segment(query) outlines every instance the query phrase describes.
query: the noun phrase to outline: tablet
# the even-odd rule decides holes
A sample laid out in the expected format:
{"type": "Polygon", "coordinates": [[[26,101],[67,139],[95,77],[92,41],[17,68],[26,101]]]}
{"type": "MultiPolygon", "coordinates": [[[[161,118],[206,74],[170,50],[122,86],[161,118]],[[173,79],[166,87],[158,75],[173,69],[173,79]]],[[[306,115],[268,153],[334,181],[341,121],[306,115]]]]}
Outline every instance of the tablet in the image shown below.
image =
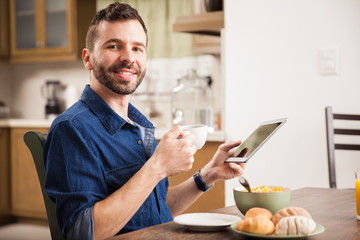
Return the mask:
{"type": "Polygon", "coordinates": [[[246,163],[267,140],[287,121],[287,118],[283,118],[281,119],[273,120],[264,122],[258,126],[258,128],[244,141],[240,145],[235,152],[235,157],[231,157],[224,161],[227,162],[246,163]]]}

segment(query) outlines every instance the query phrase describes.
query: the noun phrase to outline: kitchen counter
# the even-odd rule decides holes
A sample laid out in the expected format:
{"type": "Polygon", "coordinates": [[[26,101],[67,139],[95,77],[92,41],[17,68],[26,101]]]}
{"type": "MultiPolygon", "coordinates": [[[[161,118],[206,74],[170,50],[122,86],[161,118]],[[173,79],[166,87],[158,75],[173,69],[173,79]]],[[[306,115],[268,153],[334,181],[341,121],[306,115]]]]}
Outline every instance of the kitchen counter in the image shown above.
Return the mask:
{"type": "MultiPolygon", "coordinates": [[[[52,122],[51,120],[41,119],[0,119],[0,127],[21,128],[50,128],[52,122]]],[[[225,140],[225,133],[222,131],[215,131],[213,132],[208,134],[207,141],[214,142],[224,142],[225,140]]],[[[159,128],[155,131],[155,135],[156,139],[161,139],[162,137],[169,129],[159,128]]]]}
{"type": "Polygon", "coordinates": [[[0,119],[0,127],[20,128],[48,128],[50,127],[52,122],[51,120],[41,119],[0,119]]]}

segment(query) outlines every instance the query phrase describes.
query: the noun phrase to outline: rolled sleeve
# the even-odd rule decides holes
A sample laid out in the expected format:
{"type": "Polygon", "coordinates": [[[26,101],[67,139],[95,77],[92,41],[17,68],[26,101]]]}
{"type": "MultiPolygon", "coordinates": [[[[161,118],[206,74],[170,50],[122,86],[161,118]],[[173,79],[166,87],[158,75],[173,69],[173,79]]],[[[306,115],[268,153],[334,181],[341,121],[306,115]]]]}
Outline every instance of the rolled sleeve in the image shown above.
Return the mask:
{"type": "Polygon", "coordinates": [[[67,233],[65,238],[66,240],[83,239],[93,239],[94,235],[93,213],[93,207],[91,207],[86,209],[78,216],[76,220],[72,225],[67,233]]]}

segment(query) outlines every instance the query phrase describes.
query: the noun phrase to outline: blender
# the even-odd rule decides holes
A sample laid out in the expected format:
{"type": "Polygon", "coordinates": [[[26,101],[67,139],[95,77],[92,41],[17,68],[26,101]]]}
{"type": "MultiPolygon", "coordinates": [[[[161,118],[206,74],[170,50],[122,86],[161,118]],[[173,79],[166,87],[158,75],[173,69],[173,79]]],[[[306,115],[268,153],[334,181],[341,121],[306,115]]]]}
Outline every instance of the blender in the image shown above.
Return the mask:
{"type": "Polygon", "coordinates": [[[59,99],[59,95],[61,88],[60,81],[54,80],[49,80],[43,85],[41,89],[42,95],[47,101],[45,108],[45,113],[46,119],[54,120],[61,112],[61,103],[59,99]]]}

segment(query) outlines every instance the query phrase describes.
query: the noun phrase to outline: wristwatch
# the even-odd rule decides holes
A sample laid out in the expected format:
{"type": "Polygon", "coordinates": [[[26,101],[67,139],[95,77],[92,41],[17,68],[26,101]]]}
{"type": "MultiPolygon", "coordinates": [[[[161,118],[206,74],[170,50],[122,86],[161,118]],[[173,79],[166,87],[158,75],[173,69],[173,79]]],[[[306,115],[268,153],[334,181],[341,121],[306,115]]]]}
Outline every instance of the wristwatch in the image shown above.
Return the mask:
{"type": "Polygon", "coordinates": [[[207,186],[205,182],[203,180],[200,174],[200,171],[202,170],[198,170],[193,176],[195,182],[197,186],[201,191],[205,192],[209,190],[209,189],[213,187],[213,185],[209,186],[207,186]]]}

